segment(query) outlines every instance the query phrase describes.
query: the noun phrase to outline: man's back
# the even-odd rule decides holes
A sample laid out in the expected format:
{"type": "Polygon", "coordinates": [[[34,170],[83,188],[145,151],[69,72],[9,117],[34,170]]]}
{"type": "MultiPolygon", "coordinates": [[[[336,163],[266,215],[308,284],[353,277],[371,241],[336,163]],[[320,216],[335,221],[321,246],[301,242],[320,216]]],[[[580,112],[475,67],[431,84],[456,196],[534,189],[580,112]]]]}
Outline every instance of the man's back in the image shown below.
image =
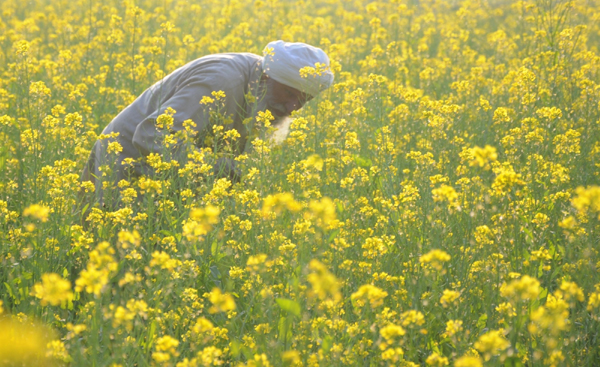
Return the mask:
{"type": "Polygon", "coordinates": [[[251,84],[258,83],[262,70],[260,63],[262,57],[248,53],[208,55],[195,60],[176,70],[146,90],[130,105],[121,112],[104,130],[104,134],[119,132],[118,142],[123,146],[122,155],[135,158],[154,152],[159,153],[162,149],[156,135],[155,119],[169,106],[177,112],[173,115],[174,120],[173,131],[181,130],[183,121],[190,119],[195,122],[199,131],[203,130],[208,122],[203,113],[203,107],[199,102],[203,96],[210,96],[213,91],[223,91],[226,95],[224,113],[234,120],[235,127],[247,114],[244,95],[252,88],[251,84]]]}
{"type": "Polygon", "coordinates": [[[264,57],[248,53],[231,53],[206,56],[193,61],[176,70],[143,92],[136,100],[113,119],[103,132],[104,136],[95,143],[81,180],[95,183],[97,200],[103,203],[103,191],[106,181],[112,188],[120,181],[154,173],[146,159],[152,153],[165,162],[176,160],[181,164],[185,162],[192,146],[179,142],[189,140],[184,130],[192,128],[200,138],[195,141],[196,148],[202,146],[202,136],[212,130],[211,125],[222,123],[224,130],[236,130],[228,132],[234,138],[228,148],[229,157],[219,157],[212,168],[218,176],[228,177],[234,181],[239,180],[239,174],[232,156],[241,153],[245,150],[250,130],[256,127],[252,121],[263,127],[269,125],[269,120],[279,123],[293,112],[301,108],[308,101],[333,83],[333,75],[329,68],[329,59],[323,50],[303,43],[288,43],[281,41],[275,41],[268,44],[264,51],[264,57]],[[169,123],[163,124],[158,117],[164,114],[169,123]],[[270,111],[259,118],[252,119],[268,109],[270,111]],[[213,97],[217,100],[205,103],[213,97]],[[307,70],[312,72],[308,78],[307,70]]]}
{"type": "MultiPolygon", "coordinates": [[[[260,78],[263,71],[261,63],[262,57],[249,53],[230,53],[206,56],[192,61],[173,72],[143,92],[135,101],[116,116],[104,130],[103,134],[119,133],[116,141],[123,147],[116,159],[107,157],[107,146],[111,140],[107,139],[97,142],[82,179],[95,181],[88,173],[100,177],[99,166],[107,164],[113,166],[116,173],[116,181],[147,173],[151,170],[143,161],[135,163],[126,173],[122,163],[125,158],[137,160],[151,153],[158,153],[164,155],[163,139],[165,134],[171,134],[183,129],[182,123],[190,118],[195,124],[195,130],[201,132],[209,125],[208,116],[205,112],[206,107],[199,103],[203,96],[211,96],[212,92],[222,91],[226,94],[221,111],[223,115],[233,121],[229,128],[237,129],[241,136],[238,144],[239,152],[243,151],[247,136],[246,129],[241,121],[262,108],[260,99],[256,105],[251,106],[246,103],[245,96],[250,91],[256,96],[260,95],[260,78]],[[169,107],[176,111],[173,115],[173,125],[167,132],[156,128],[156,119],[169,107]]],[[[170,158],[184,160],[184,153],[174,149],[170,158]]]]}

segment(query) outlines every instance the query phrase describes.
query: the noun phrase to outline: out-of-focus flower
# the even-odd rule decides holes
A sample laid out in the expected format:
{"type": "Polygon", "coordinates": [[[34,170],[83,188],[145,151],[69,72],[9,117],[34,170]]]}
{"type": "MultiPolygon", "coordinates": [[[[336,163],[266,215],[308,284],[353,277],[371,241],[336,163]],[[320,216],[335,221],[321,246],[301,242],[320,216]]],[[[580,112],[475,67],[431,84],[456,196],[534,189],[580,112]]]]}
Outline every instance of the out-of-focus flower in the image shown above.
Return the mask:
{"type": "Polygon", "coordinates": [[[515,186],[519,185],[520,186],[525,185],[525,182],[520,178],[522,178],[521,174],[517,174],[511,166],[506,166],[495,170],[496,176],[495,180],[492,184],[495,194],[499,196],[505,195],[509,190],[515,186]]]}
{"type": "Polygon", "coordinates": [[[444,333],[443,334],[444,337],[452,337],[458,333],[459,332],[463,330],[463,321],[459,320],[449,320],[446,324],[446,328],[444,333]]]}
{"type": "Polygon", "coordinates": [[[371,308],[375,308],[383,304],[384,299],[388,296],[388,293],[377,287],[372,285],[362,285],[357,292],[353,293],[351,296],[352,303],[358,307],[362,307],[368,303],[371,308]]]}
{"type": "Polygon", "coordinates": [[[442,250],[435,249],[421,256],[419,260],[420,263],[425,266],[429,266],[437,271],[443,271],[444,263],[448,262],[451,258],[449,254],[442,250]]]}
{"type": "Polygon", "coordinates": [[[473,157],[473,159],[470,163],[471,166],[477,166],[482,167],[486,169],[490,169],[490,163],[497,161],[497,153],[495,148],[487,145],[483,148],[477,146],[471,149],[471,153],[473,157]]]}
{"type": "Polygon", "coordinates": [[[326,228],[330,223],[336,219],[336,215],[335,204],[330,198],[324,197],[319,200],[312,200],[308,206],[310,211],[306,213],[307,219],[311,218],[315,220],[317,225],[326,228]]]}
{"type": "Polygon", "coordinates": [[[288,350],[290,351],[285,351],[282,355],[282,362],[284,366],[296,366],[301,364],[301,357],[299,352],[294,350],[288,350]]]}
{"type": "Polygon", "coordinates": [[[600,186],[590,186],[586,188],[582,187],[578,187],[575,191],[576,196],[571,200],[572,205],[582,214],[597,214],[600,221],[600,186]]]}
{"type": "Polygon", "coordinates": [[[308,267],[310,271],[307,277],[308,282],[311,284],[311,289],[308,293],[308,298],[317,298],[322,301],[330,301],[335,304],[341,300],[342,296],[339,290],[339,282],[333,274],[329,272],[325,265],[315,259],[312,259],[308,267]]]}
{"type": "Polygon", "coordinates": [[[525,275],[519,279],[514,280],[509,283],[505,283],[501,286],[500,291],[501,295],[512,300],[517,301],[523,301],[532,300],[536,299],[540,292],[540,284],[538,280],[529,276],[525,275]]]}
{"type": "Polygon", "coordinates": [[[302,209],[302,205],[296,201],[291,193],[277,193],[279,194],[269,195],[265,198],[263,202],[262,213],[263,217],[267,217],[272,213],[279,214],[285,209],[291,212],[296,212],[302,209]]]}
{"type": "Polygon", "coordinates": [[[42,222],[47,222],[50,211],[50,208],[46,206],[38,204],[33,204],[29,206],[23,211],[23,216],[31,217],[36,219],[42,222]]]}
{"type": "Polygon", "coordinates": [[[408,310],[410,311],[403,312],[401,315],[402,322],[402,326],[407,327],[421,326],[425,323],[425,319],[423,314],[419,311],[415,310],[408,310]]]}
{"type": "Polygon", "coordinates": [[[455,361],[454,366],[455,367],[483,367],[483,363],[482,359],[478,356],[476,356],[466,355],[459,358],[455,361]]]}
{"type": "Polygon", "coordinates": [[[382,328],[381,327],[380,333],[386,340],[389,344],[390,343],[395,340],[396,340],[402,336],[405,335],[406,331],[400,326],[394,324],[390,324],[386,326],[382,328]]]}
{"type": "Polygon", "coordinates": [[[206,235],[219,220],[220,211],[219,207],[208,205],[206,207],[191,209],[189,219],[183,226],[183,235],[190,241],[196,240],[206,235]]]}
{"type": "Polygon", "coordinates": [[[426,360],[426,364],[430,366],[441,367],[443,367],[449,365],[449,363],[448,358],[442,356],[437,353],[433,352],[426,360]]]}
{"type": "Polygon", "coordinates": [[[152,357],[156,362],[161,363],[166,362],[177,356],[178,356],[177,348],[179,345],[179,341],[176,339],[168,335],[161,337],[156,340],[155,348],[156,352],[152,353],[152,357]]]}
{"type": "Polygon", "coordinates": [[[63,362],[69,362],[71,358],[70,357],[64,343],[60,340],[53,340],[46,345],[47,349],[46,356],[55,359],[59,360],[63,362]]]}
{"type": "Polygon", "coordinates": [[[508,348],[510,346],[510,342],[506,339],[502,330],[492,330],[480,336],[478,340],[474,345],[477,350],[484,354],[485,361],[488,361],[493,356],[497,355],[508,348]]]}
{"type": "Polygon", "coordinates": [[[64,279],[57,274],[53,273],[46,273],[41,276],[42,282],[34,284],[33,295],[41,300],[41,304],[44,306],[49,304],[55,306],[59,305],[63,302],[73,299],[73,295],[70,282],[64,279]]]}
{"type": "Polygon", "coordinates": [[[222,312],[226,312],[231,311],[236,309],[236,305],[233,296],[227,293],[222,293],[219,288],[213,288],[213,290],[209,293],[208,298],[212,305],[208,311],[212,314],[222,312]]]}
{"type": "Polygon", "coordinates": [[[47,358],[46,353],[48,343],[54,336],[50,329],[30,323],[26,321],[20,322],[5,317],[0,319],[0,359],[3,365],[12,366],[41,366],[50,365],[51,361],[47,358]]]}
{"type": "Polygon", "coordinates": [[[458,198],[458,195],[454,188],[448,185],[443,184],[438,188],[432,190],[433,199],[437,202],[442,201],[448,202],[452,206],[456,205],[456,202],[458,198]]]}
{"type": "Polygon", "coordinates": [[[460,293],[456,291],[452,290],[444,290],[440,302],[444,308],[448,307],[449,305],[453,303],[460,297],[460,293]]]}

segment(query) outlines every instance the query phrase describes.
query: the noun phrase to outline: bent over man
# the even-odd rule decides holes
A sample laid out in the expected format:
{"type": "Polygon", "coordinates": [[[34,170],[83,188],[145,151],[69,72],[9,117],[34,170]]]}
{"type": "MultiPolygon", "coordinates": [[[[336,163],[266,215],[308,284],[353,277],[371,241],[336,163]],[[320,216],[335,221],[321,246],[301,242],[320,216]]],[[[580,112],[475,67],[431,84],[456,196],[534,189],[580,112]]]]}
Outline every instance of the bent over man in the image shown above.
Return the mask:
{"type": "MultiPolygon", "coordinates": [[[[289,43],[275,40],[267,45],[263,57],[249,53],[233,53],[209,55],[195,60],[176,70],[143,92],[135,101],[116,116],[103,132],[104,138],[95,143],[82,175],[82,181],[90,181],[96,185],[96,197],[102,204],[101,168],[107,164],[113,167],[116,183],[124,179],[128,180],[143,175],[152,175],[153,171],[144,159],[152,153],[160,154],[164,161],[175,159],[181,162],[185,161],[187,154],[180,144],[174,144],[167,152],[163,143],[166,135],[175,134],[185,128],[184,122],[192,120],[193,129],[200,135],[206,133],[215,123],[201,101],[225,93],[219,111],[220,116],[228,122],[224,126],[224,130],[235,129],[239,135],[234,148],[236,154],[241,154],[246,148],[249,135],[248,119],[256,118],[259,112],[269,110],[275,119],[272,123],[274,127],[292,112],[301,108],[305,103],[332,84],[333,75],[329,68],[329,59],[323,50],[303,43],[289,43]],[[157,120],[168,108],[175,111],[172,115],[172,124],[167,130],[157,127],[157,120]],[[116,141],[122,146],[109,155],[110,143],[116,141]],[[300,71],[306,67],[319,71],[307,76],[300,71]]],[[[217,163],[215,170],[225,171],[225,176],[237,179],[233,160],[224,160],[217,163]]]]}

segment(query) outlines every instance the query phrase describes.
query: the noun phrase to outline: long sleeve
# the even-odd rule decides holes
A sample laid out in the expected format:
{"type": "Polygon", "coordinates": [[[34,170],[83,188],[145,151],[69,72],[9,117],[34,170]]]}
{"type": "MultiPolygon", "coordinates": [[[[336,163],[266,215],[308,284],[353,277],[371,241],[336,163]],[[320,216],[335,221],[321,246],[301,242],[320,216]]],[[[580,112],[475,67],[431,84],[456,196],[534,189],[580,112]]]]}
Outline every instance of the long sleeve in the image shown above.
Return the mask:
{"type": "MultiPolygon", "coordinates": [[[[117,168],[120,179],[128,176],[123,171],[121,164],[127,157],[138,161],[133,168],[133,175],[148,174],[152,172],[144,161],[150,153],[160,154],[165,161],[176,160],[183,164],[187,158],[187,152],[180,143],[165,148],[164,142],[166,134],[174,134],[183,129],[183,122],[190,119],[196,124],[195,129],[199,135],[206,132],[214,122],[207,110],[210,106],[199,104],[204,96],[212,97],[212,92],[223,91],[226,95],[220,110],[224,116],[232,122],[226,129],[235,128],[242,136],[241,140],[245,141],[247,135],[243,121],[252,112],[245,99],[245,94],[249,91],[256,91],[262,72],[261,62],[263,57],[251,54],[221,54],[207,56],[193,61],[176,70],[149,88],[119,114],[104,130],[103,134],[118,133],[118,142],[124,147],[117,159],[117,168]],[[176,111],[173,116],[173,125],[168,129],[157,129],[156,120],[169,107],[176,111]]],[[[238,153],[244,150],[241,143],[238,153]]]]}
{"type": "Polygon", "coordinates": [[[174,93],[171,97],[160,104],[158,108],[137,125],[133,137],[132,142],[135,148],[138,149],[142,156],[146,156],[151,153],[164,153],[164,148],[163,143],[165,135],[171,133],[179,131],[183,129],[183,122],[190,119],[196,124],[196,132],[202,132],[208,127],[209,121],[203,113],[202,107],[199,103],[203,96],[211,95],[212,89],[203,82],[196,82],[188,84],[174,93]],[[164,113],[168,106],[177,112],[173,115],[173,124],[170,130],[158,129],[156,125],[156,120],[160,114],[164,113]]]}

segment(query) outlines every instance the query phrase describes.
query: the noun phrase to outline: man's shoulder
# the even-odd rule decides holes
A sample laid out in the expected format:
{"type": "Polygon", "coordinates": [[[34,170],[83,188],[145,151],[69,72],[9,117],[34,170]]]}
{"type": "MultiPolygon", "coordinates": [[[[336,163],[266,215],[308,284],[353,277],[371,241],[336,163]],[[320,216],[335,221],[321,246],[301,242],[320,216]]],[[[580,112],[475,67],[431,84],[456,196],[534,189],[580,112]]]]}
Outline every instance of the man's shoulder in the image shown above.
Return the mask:
{"type": "Polygon", "coordinates": [[[224,57],[230,59],[243,60],[251,62],[254,62],[258,60],[262,60],[264,58],[263,57],[253,53],[245,52],[232,52],[230,53],[222,53],[204,56],[205,57],[215,56],[219,56],[224,57]]]}
{"type": "Polygon", "coordinates": [[[213,54],[204,56],[197,59],[191,62],[191,64],[202,65],[216,63],[218,63],[223,66],[230,65],[234,67],[247,66],[249,67],[255,65],[257,62],[262,60],[261,56],[251,53],[220,53],[218,54],[213,54]]]}
{"type": "Polygon", "coordinates": [[[261,62],[263,57],[250,53],[222,53],[204,56],[190,62],[175,73],[178,85],[189,84],[189,83],[198,82],[211,85],[222,90],[229,89],[235,89],[241,85],[244,85],[257,78],[261,74],[262,70],[261,62]]]}
{"type": "Polygon", "coordinates": [[[262,70],[260,63],[263,57],[250,53],[221,53],[217,54],[207,55],[196,59],[188,63],[175,72],[178,78],[186,80],[192,77],[201,78],[225,78],[227,79],[235,77],[245,79],[249,78],[259,70],[262,70]]]}

